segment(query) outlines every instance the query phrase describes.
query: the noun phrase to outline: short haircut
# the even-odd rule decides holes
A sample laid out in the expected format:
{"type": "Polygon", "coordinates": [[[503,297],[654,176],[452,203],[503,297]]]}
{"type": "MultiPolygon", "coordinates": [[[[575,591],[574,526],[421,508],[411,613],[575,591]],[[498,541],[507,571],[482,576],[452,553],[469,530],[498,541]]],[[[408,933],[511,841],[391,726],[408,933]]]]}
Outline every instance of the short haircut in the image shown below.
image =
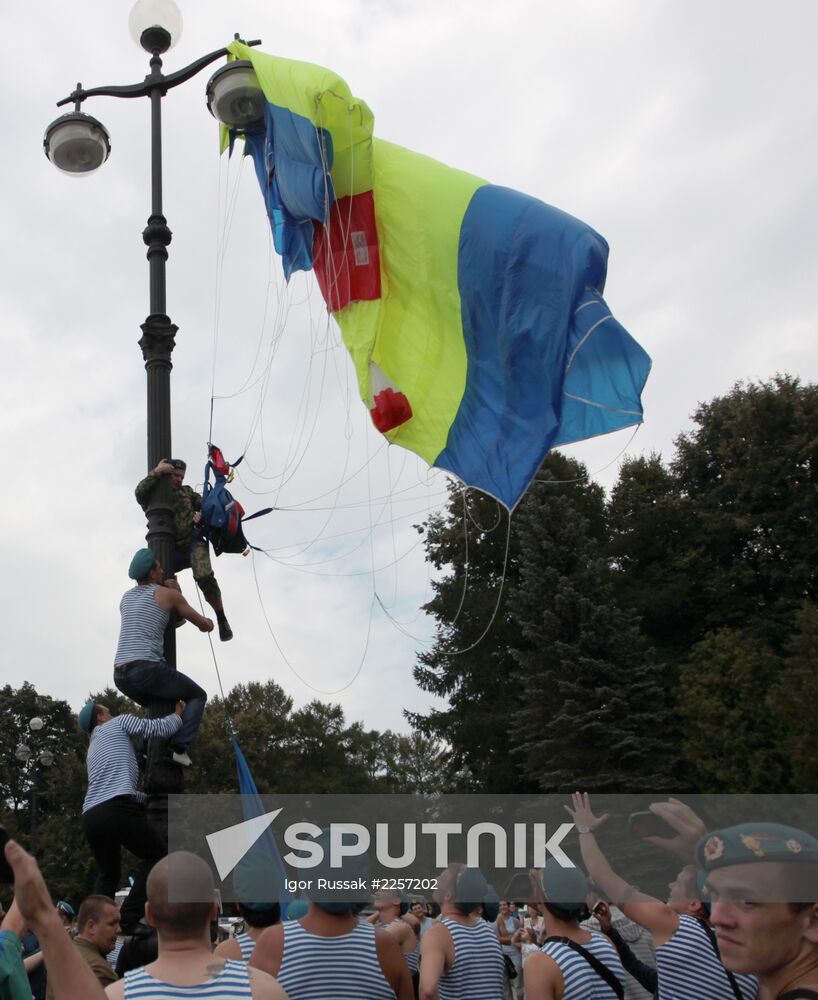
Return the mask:
{"type": "Polygon", "coordinates": [[[115,900],[107,896],[98,894],[91,894],[83,902],[80,907],[77,919],[77,930],[80,935],[84,931],[89,921],[93,920],[96,923],[100,923],[105,912],[106,907],[111,906],[116,908],[116,904],[115,900]]]}
{"type": "Polygon", "coordinates": [[[190,852],[180,851],[169,855],[157,862],[149,874],[147,882],[147,897],[154,923],[162,940],[183,940],[199,936],[209,927],[214,899],[214,884],[211,870],[203,860],[190,852]],[[197,901],[170,901],[169,896],[169,878],[172,865],[175,885],[183,885],[189,890],[190,898],[197,901]]]}

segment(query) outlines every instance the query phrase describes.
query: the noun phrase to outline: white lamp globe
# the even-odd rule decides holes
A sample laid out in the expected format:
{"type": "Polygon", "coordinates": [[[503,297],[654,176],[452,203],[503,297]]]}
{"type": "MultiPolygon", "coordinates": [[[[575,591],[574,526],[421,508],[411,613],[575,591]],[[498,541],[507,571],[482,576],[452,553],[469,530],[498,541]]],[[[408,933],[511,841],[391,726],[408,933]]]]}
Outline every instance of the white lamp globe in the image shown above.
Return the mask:
{"type": "Polygon", "coordinates": [[[161,54],[173,47],[180,40],[182,29],[182,15],[174,0],[138,0],[129,14],[129,29],[134,41],[148,52],[161,54]]]}
{"type": "Polygon", "coordinates": [[[42,718],[38,717],[33,717],[29,722],[29,728],[33,731],[41,731],[44,727],[44,722],[42,718]]]}

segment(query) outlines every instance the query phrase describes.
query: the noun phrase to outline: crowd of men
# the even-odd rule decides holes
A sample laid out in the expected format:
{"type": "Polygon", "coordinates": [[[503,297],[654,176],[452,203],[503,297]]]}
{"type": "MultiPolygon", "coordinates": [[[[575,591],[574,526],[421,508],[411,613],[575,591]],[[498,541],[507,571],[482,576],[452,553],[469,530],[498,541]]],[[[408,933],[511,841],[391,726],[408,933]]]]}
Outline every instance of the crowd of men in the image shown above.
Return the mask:
{"type": "Polygon", "coordinates": [[[454,863],[438,874],[434,917],[425,903],[385,891],[370,899],[302,900],[281,905],[265,882],[264,855],[258,855],[233,877],[245,923],[245,932],[215,947],[214,922],[218,915],[211,869],[199,857],[182,851],[157,860],[146,879],[144,916],[123,945],[118,906],[113,898],[93,893],[75,914],[65,902],[53,904],[34,860],[12,841],[4,851],[14,874],[15,897],[0,930],[0,1000],[31,1000],[38,965],[47,975],[49,998],[121,998],[242,997],[311,1000],[385,998],[435,1000],[498,1000],[513,996],[530,1000],[605,1000],[652,997],[673,1000],[818,1000],[818,840],[801,830],[773,823],[751,823],[707,832],[689,808],[675,801],[655,805],[679,834],[667,845],[687,862],[665,902],[645,896],[614,873],[596,836],[605,817],[594,816],[588,795],[574,795],[571,811],[578,829],[584,869],[562,867],[550,859],[545,868],[514,876],[507,888],[512,900],[499,900],[478,870],[454,863]],[[36,935],[37,950],[23,957],[25,935],[36,935]],[[191,901],[178,901],[180,884],[191,901]]]}
{"type": "MultiPolygon", "coordinates": [[[[163,741],[174,764],[191,766],[189,751],[205,709],[206,692],[163,660],[163,634],[175,617],[209,633],[215,624],[192,608],[149,549],[139,549],[127,569],[134,584],[122,597],[120,636],[114,660],[115,686],[139,704],[158,699],[178,702],[165,718],[147,719],[89,700],[77,717],[88,738],[88,788],[83,807],[83,828],[98,869],[94,890],[77,909],[51,899],[34,859],[12,840],[4,847],[15,896],[0,930],[0,1000],[96,1000],[104,995],[124,1000],[180,1000],[184,997],[316,1000],[649,1000],[818,1000],[818,839],[794,827],[761,822],[708,831],[690,807],[673,799],[650,807],[675,834],[656,843],[678,856],[683,865],[665,902],[646,895],[616,874],[598,837],[606,817],[594,815],[588,795],[575,794],[568,809],[578,833],[583,869],[549,864],[511,878],[501,901],[478,870],[454,863],[438,874],[432,913],[426,903],[391,892],[283,902],[268,857],[251,850],[233,876],[244,931],[218,944],[212,931],[218,913],[211,870],[203,860],[184,851],[169,855],[162,835],[149,823],[139,781],[137,745],[148,738],[163,741]],[[127,897],[118,904],[122,846],[130,849],[140,862],[127,897]]],[[[175,569],[189,564],[216,614],[222,641],[232,637],[206,553],[195,533],[197,495],[183,486],[184,462],[161,462],[136,491],[145,505],[162,476],[171,475],[181,549],[175,569]]]]}

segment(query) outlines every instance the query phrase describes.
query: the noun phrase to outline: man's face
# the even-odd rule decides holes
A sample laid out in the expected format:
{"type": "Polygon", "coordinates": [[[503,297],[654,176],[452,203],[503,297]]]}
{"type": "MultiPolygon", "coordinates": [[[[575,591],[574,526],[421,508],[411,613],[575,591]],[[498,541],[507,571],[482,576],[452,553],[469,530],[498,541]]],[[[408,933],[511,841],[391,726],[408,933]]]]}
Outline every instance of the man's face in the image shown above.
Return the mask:
{"type": "Polygon", "coordinates": [[[111,720],[113,716],[109,709],[106,706],[98,705],[96,710],[97,714],[97,725],[101,725],[111,720]]]}
{"type": "Polygon", "coordinates": [[[780,890],[785,876],[782,863],[771,862],[731,866],[716,870],[708,875],[707,886],[712,895],[711,922],[716,932],[723,963],[732,972],[768,975],[795,962],[805,949],[818,953],[818,942],[807,937],[815,938],[816,907],[806,907],[797,911],[786,902],[770,902],[780,890]],[[813,932],[808,931],[812,920],[813,932]]]}
{"type": "Polygon", "coordinates": [[[160,562],[157,559],[148,575],[148,578],[151,582],[160,584],[164,582],[164,572],[160,562]]]}
{"type": "Polygon", "coordinates": [[[171,476],[171,484],[173,490],[178,490],[183,483],[185,476],[185,469],[178,468],[174,467],[171,476]]]}
{"type": "Polygon", "coordinates": [[[426,914],[423,906],[419,903],[413,903],[411,909],[413,914],[417,919],[422,920],[425,918],[426,914]]]}
{"type": "Polygon", "coordinates": [[[82,936],[94,944],[102,955],[107,955],[115,946],[117,937],[120,932],[120,915],[119,910],[114,904],[107,904],[104,909],[99,921],[89,920],[82,936]]]}
{"type": "Polygon", "coordinates": [[[390,921],[399,915],[399,901],[391,892],[378,892],[373,898],[373,908],[379,915],[381,922],[385,923],[390,921]]]}
{"type": "Polygon", "coordinates": [[[667,903],[675,912],[682,914],[689,913],[693,902],[698,899],[695,877],[695,867],[686,865],[679,873],[674,881],[669,884],[669,892],[667,903]]]}

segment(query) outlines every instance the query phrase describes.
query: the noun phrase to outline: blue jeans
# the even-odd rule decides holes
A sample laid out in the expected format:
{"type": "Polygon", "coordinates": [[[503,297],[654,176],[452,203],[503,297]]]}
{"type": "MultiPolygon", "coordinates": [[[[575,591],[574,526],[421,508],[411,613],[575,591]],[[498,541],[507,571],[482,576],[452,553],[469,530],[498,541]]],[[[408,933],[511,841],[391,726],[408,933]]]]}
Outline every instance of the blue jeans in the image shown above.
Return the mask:
{"type": "Polygon", "coordinates": [[[190,678],[169,666],[163,661],[150,661],[138,660],[128,665],[126,669],[114,668],[114,683],[121,692],[141,706],[146,707],[149,702],[159,699],[175,702],[181,700],[185,702],[181,728],[173,738],[172,747],[182,750],[186,749],[194,739],[203,715],[207,698],[206,692],[190,678]]]}

